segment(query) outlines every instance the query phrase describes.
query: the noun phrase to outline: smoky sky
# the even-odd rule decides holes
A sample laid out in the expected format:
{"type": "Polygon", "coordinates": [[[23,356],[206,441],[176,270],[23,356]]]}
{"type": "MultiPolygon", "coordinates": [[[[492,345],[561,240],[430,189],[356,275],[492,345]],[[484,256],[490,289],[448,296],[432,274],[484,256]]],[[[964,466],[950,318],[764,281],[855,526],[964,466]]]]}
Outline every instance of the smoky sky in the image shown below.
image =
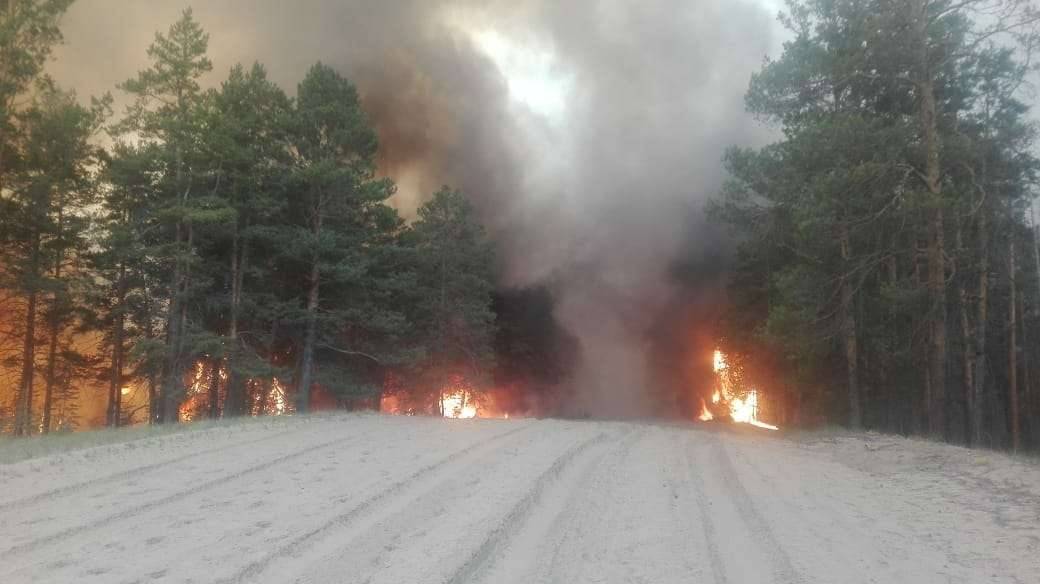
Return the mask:
{"type": "MultiPolygon", "coordinates": [[[[654,350],[651,328],[662,320],[662,312],[699,299],[695,278],[680,285],[673,276],[676,263],[696,264],[699,258],[718,258],[726,240],[702,215],[703,203],[716,193],[724,177],[720,156],[727,146],[760,144],[769,135],[742,108],[749,76],[773,47],[773,11],[758,0],[512,0],[298,0],[225,0],[193,3],[196,18],[211,35],[210,54],[215,66],[209,84],[216,86],[234,63],[263,62],[273,79],[292,93],[308,67],[320,59],[354,80],[381,139],[380,171],[399,182],[396,204],[406,216],[442,183],[462,190],[477,206],[499,249],[503,287],[549,286],[556,301],[555,316],[579,341],[583,360],[574,373],[575,411],[607,416],[649,414],[649,353],[654,350]],[[516,99],[511,79],[479,39],[501,38],[515,55],[537,55],[545,61],[542,73],[559,91],[560,108],[547,114],[516,99]]],[[[56,54],[51,70],[57,81],[86,95],[109,91],[147,64],[145,51],[156,30],[165,30],[188,4],[163,0],[79,0],[62,21],[67,43],[56,54]]],[[[717,290],[716,269],[706,270],[705,289],[717,290]]]]}

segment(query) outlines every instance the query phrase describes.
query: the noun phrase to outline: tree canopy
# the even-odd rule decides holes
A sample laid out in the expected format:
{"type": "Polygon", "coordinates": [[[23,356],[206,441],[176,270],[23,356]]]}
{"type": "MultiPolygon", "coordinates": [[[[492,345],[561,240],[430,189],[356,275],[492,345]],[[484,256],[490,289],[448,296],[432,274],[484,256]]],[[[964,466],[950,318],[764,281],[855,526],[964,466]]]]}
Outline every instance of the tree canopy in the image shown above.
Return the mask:
{"type": "MultiPolygon", "coordinates": [[[[846,420],[851,426],[926,433],[951,440],[1019,447],[1025,438],[1020,422],[1036,417],[1037,402],[1025,403],[1022,395],[1036,395],[1015,376],[1029,377],[1038,347],[1023,344],[1040,304],[1036,262],[1020,259],[1037,253],[1030,209],[1037,181],[1036,128],[1024,98],[1031,54],[1036,42],[1037,12],[1029,1],[962,2],[806,0],[790,2],[782,20],[792,35],[779,59],[769,61],[753,76],[747,95],[747,110],[783,129],[783,140],[759,150],[731,149],[725,160],[732,177],[712,208],[740,237],[739,266],[731,287],[733,310],[726,327],[731,344],[753,360],[756,352],[784,355],[784,384],[808,398],[792,400],[819,409],[792,413],[806,418],[846,420]]],[[[1033,427],[1030,441],[1040,441],[1033,427]]]]}

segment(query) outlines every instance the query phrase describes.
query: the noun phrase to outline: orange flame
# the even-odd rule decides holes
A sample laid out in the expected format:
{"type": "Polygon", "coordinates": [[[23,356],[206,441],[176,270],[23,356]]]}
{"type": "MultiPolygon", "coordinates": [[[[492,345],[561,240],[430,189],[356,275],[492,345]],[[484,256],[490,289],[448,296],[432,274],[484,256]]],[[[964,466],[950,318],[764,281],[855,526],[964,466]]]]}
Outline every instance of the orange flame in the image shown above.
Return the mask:
{"type": "Polygon", "coordinates": [[[719,385],[713,394],[712,399],[713,404],[724,400],[729,408],[730,416],[734,422],[743,423],[770,430],[778,430],[778,427],[761,421],[757,419],[758,409],[758,394],[756,389],[750,387],[743,398],[734,395],[733,387],[736,383],[730,372],[728,364],[724,354],[720,350],[716,349],[713,356],[714,368],[719,385]]]}
{"type": "Polygon", "coordinates": [[[524,414],[509,407],[511,395],[509,387],[477,387],[462,375],[451,375],[437,391],[425,391],[420,387],[407,387],[394,378],[388,378],[384,383],[384,387],[379,403],[379,411],[386,414],[399,415],[418,415],[429,414],[431,408],[430,397],[434,397],[432,414],[451,419],[507,419],[524,414]]]}
{"type": "Polygon", "coordinates": [[[208,388],[206,383],[209,379],[207,367],[205,361],[200,359],[195,362],[192,370],[190,383],[186,390],[185,398],[178,409],[178,413],[180,421],[185,422],[191,422],[197,417],[200,407],[204,404],[203,399],[207,397],[208,388]]]}
{"type": "Polygon", "coordinates": [[[704,421],[710,421],[714,419],[713,415],[707,407],[703,399],[701,401],[701,411],[698,417],[699,420],[704,421]]]}
{"type": "Polygon", "coordinates": [[[441,408],[444,417],[455,419],[469,419],[477,417],[478,409],[474,399],[468,391],[460,390],[450,393],[441,395],[441,408]]]}

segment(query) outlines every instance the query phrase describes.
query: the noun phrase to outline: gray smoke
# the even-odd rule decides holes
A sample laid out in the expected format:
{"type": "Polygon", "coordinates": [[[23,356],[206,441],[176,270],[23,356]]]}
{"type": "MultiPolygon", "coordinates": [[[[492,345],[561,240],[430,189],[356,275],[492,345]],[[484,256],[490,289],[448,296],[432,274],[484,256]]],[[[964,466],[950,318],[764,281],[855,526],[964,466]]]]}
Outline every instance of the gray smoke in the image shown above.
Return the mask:
{"type": "MultiPolygon", "coordinates": [[[[398,207],[407,215],[442,183],[460,188],[478,205],[501,250],[504,286],[550,285],[557,302],[556,317],[580,341],[583,359],[574,376],[574,410],[605,416],[649,414],[648,332],[667,308],[683,303],[669,270],[682,259],[709,253],[724,243],[705,226],[701,208],[722,182],[721,153],[729,145],[761,142],[763,131],[744,113],[742,96],[750,75],[771,48],[772,14],[757,0],[643,0],[639,1],[549,0],[383,0],[228,0],[195,3],[195,16],[210,33],[215,85],[235,62],[261,61],[273,79],[292,91],[308,66],[321,59],[356,81],[381,138],[381,171],[399,181],[398,207]],[[513,55],[541,57],[562,103],[550,114],[526,106],[480,38],[505,39],[513,55]]],[[[172,1],[78,0],[64,21],[67,42],[51,69],[58,81],[87,94],[107,91],[145,65],[145,50],[155,30],[165,30],[184,6],[172,1]]]]}

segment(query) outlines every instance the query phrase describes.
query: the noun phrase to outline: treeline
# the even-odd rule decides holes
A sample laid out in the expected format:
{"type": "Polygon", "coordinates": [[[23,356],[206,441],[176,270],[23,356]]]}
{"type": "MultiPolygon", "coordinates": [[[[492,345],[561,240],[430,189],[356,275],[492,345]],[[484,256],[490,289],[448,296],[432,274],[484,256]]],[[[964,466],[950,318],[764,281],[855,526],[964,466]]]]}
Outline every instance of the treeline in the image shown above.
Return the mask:
{"type": "Polygon", "coordinates": [[[843,421],[851,426],[920,434],[971,445],[1019,449],[1040,447],[1040,262],[1033,208],[1040,162],[1036,156],[1037,125],[1029,118],[1039,11],[1027,0],[794,0],[780,19],[792,35],[781,55],[753,76],[746,98],[748,110],[782,129],[782,140],[759,150],[732,149],[725,158],[732,177],[712,209],[735,228],[739,239],[738,266],[731,283],[732,309],[725,320],[728,346],[745,358],[747,373],[782,395],[789,422],[843,421]]]}
{"type": "MultiPolygon", "coordinates": [[[[150,66],[117,88],[130,103],[123,115],[113,116],[110,95],[85,105],[42,73],[52,47],[62,39],[57,22],[72,0],[7,0],[0,3],[0,352],[1,428],[16,434],[44,433],[76,424],[77,392],[91,391],[105,402],[108,425],[305,410],[318,398],[343,406],[377,403],[383,386],[432,392],[451,374],[478,381],[491,369],[494,337],[492,249],[465,196],[446,188],[433,195],[410,226],[386,202],[395,193],[392,181],[376,177],[377,138],[361,106],[356,88],[335,70],[319,63],[307,71],[293,98],[269,80],[262,65],[235,66],[218,89],[204,89],[203,79],[213,67],[206,55],[208,36],[188,12],[147,49],[150,66]]],[[[433,407],[439,402],[431,392],[424,400],[433,407]]]]}

